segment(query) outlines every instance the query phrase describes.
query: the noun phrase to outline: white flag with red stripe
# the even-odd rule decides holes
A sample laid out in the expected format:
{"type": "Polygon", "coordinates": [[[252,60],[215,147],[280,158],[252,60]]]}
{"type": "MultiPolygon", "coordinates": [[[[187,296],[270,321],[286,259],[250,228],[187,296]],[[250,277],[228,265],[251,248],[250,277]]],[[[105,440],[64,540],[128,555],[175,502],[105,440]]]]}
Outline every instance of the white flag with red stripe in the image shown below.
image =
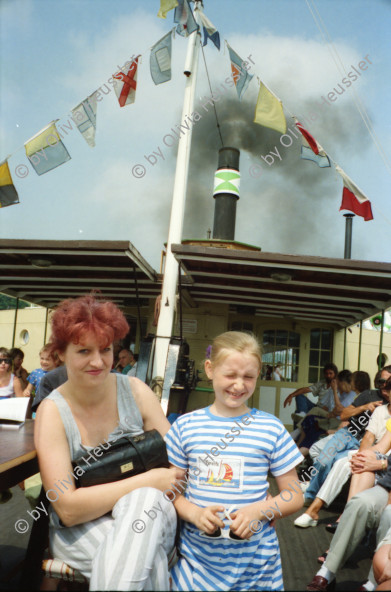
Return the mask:
{"type": "Polygon", "coordinates": [[[137,75],[139,54],[131,63],[128,69],[124,71],[124,69],[113,75],[114,83],[114,89],[119,102],[120,107],[122,107],[135,102],[135,97],[137,85],[137,75]]]}
{"type": "Polygon", "coordinates": [[[335,166],[337,172],[342,176],[344,185],[342,200],[340,210],[349,210],[362,217],[367,221],[372,220],[373,216],[371,206],[371,202],[338,165],[335,166]]]}
{"type": "Polygon", "coordinates": [[[310,160],[316,163],[319,167],[323,168],[331,166],[329,158],[326,153],[322,147],[317,141],[303,126],[295,117],[295,124],[302,135],[302,139],[301,158],[306,160],[310,160]]]}

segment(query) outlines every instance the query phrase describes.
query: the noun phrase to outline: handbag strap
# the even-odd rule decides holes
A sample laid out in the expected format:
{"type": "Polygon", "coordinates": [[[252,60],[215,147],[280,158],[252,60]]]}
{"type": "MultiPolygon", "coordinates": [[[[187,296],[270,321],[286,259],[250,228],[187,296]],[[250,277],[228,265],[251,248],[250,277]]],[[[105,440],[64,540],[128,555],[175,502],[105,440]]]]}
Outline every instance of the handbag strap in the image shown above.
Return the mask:
{"type": "Polygon", "coordinates": [[[144,460],[143,454],[141,449],[140,442],[145,440],[146,438],[145,432],[141,434],[134,436],[126,435],[125,437],[132,445],[135,449],[142,464],[145,472],[147,470],[147,466],[144,460]]]}

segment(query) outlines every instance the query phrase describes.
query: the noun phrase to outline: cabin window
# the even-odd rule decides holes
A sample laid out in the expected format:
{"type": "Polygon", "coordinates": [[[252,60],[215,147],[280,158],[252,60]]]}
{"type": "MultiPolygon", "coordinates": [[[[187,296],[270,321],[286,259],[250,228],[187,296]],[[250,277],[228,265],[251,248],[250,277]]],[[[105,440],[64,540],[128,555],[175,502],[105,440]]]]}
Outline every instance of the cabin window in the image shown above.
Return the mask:
{"type": "Polygon", "coordinates": [[[282,380],[290,382],[296,382],[298,378],[300,347],[300,334],[295,332],[284,330],[266,330],[263,334],[263,352],[262,359],[263,363],[261,379],[266,380],[273,380],[273,369],[280,363],[279,370],[282,376],[282,380]]]}
{"type": "Polygon", "coordinates": [[[249,332],[253,333],[254,329],[253,324],[249,322],[243,321],[233,321],[231,324],[231,331],[234,331],[249,332]]]}
{"type": "Polygon", "coordinates": [[[333,335],[331,330],[327,329],[322,329],[312,329],[310,333],[309,371],[308,376],[308,381],[311,383],[315,383],[323,379],[323,369],[324,365],[332,361],[332,339],[333,335]]]}

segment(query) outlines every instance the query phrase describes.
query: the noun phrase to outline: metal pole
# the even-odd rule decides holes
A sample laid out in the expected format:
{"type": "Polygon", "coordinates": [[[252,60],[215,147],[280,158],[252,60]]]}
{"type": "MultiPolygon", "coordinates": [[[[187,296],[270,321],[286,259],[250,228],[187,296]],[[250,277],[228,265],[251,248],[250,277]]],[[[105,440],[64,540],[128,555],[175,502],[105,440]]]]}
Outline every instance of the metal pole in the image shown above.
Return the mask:
{"type": "MultiPolygon", "coordinates": [[[[175,301],[178,277],[178,266],[174,256],[171,251],[171,244],[181,243],[188,175],[192,133],[192,124],[190,130],[179,137],[177,160],[167,246],[167,250],[163,283],[161,306],[156,335],[156,345],[153,377],[164,377],[168,349],[172,333],[172,329],[175,306],[175,301]]],[[[186,77],[185,93],[181,121],[185,121],[187,116],[191,116],[194,111],[195,88],[197,76],[200,41],[200,31],[195,31],[189,37],[184,73],[186,77]]],[[[202,7],[202,0],[195,0],[194,16],[196,21],[200,25],[198,14],[202,7]]]]}
{"type": "Polygon", "coordinates": [[[343,215],[346,219],[345,230],[345,237],[344,258],[347,259],[351,259],[352,236],[352,222],[355,215],[350,213],[346,214],[343,215]]]}
{"type": "Polygon", "coordinates": [[[384,323],[384,315],[385,311],[383,309],[382,314],[381,327],[380,338],[379,349],[378,366],[378,370],[381,370],[382,366],[382,349],[383,343],[384,323]]]}
{"type": "Polygon", "coordinates": [[[19,297],[17,297],[16,300],[16,305],[14,319],[13,335],[12,340],[12,349],[15,345],[16,329],[16,328],[18,312],[19,297]]]}
{"type": "Polygon", "coordinates": [[[43,345],[47,344],[46,343],[47,334],[47,330],[48,318],[49,310],[50,309],[46,308],[45,322],[44,333],[44,338],[43,345]]]}
{"type": "Polygon", "coordinates": [[[343,369],[345,369],[346,350],[346,336],[347,338],[346,331],[346,326],[344,329],[344,338],[343,355],[343,369]]]}
{"type": "Polygon", "coordinates": [[[360,370],[361,356],[362,337],[362,319],[360,322],[359,340],[358,359],[358,368],[356,369],[360,370]]]}

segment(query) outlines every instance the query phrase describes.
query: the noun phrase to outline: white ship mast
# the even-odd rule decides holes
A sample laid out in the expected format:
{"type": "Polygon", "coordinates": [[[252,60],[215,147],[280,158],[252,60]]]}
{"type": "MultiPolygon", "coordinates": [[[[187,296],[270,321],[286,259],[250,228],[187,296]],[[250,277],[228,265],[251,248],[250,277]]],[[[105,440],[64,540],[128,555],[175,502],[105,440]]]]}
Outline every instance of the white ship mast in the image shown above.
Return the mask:
{"type": "MultiPolygon", "coordinates": [[[[171,339],[178,279],[178,264],[171,251],[171,245],[181,243],[187,186],[192,134],[192,126],[188,132],[180,136],[178,146],[177,160],[167,246],[160,313],[157,327],[155,347],[155,354],[153,372],[154,377],[164,377],[169,343],[171,339]]],[[[181,123],[185,121],[186,116],[193,114],[196,81],[197,77],[200,42],[200,28],[189,36],[184,73],[186,77],[186,81],[181,123]]],[[[194,16],[196,23],[200,25],[199,13],[202,9],[202,0],[195,0],[194,16]]],[[[162,401],[163,411],[167,412],[167,401],[162,401]]]]}

